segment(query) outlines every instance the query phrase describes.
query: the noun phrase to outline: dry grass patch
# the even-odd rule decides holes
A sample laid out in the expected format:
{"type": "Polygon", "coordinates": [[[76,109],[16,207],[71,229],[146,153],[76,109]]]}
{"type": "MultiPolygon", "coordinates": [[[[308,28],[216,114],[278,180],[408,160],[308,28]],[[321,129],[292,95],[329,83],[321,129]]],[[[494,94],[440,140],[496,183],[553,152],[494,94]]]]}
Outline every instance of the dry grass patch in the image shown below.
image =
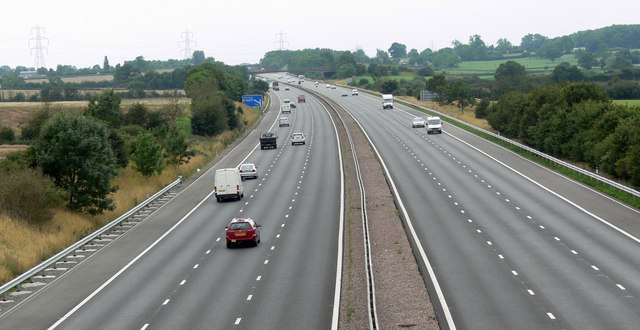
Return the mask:
{"type": "Polygon", "coordinates": [[[85,235],[95,226],[95,222],[90,218],[65,211],[60,210],[55,212],[54,219],[48,224],[40,228],[28,225],[22,222],[14,220],[0,214],[0,283],[5,283],[70,245],[85,235]]]}

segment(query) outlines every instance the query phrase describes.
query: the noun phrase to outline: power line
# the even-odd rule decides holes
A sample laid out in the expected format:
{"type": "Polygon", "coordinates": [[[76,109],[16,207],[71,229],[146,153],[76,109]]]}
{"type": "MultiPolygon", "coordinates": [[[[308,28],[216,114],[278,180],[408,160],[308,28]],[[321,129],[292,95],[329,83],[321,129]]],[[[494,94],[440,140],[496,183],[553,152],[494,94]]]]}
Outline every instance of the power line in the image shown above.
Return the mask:
{"type": "Polygon", "coordinates": [[[184,48],[182,51],[185,60],[186,59],[191,59],[192,55],[191,44],[197,45],[196,41],[189,39],[193,37],[193,33],[188,31],[186,31],[181,33],[182,39],[179,44],[184,44],[184,48]]]}
{"type": "Polygon", "coordinates": [[[276,49],[281,51],[286,49],[285,47],[285,43],[287,47],[289,44],[289,42],[285,40],[286,36],[286,33],[285,35],[282,31],[276,34],[276,36],[277,40],[273,43],[278,45],[277,46],[276,49]]]}
{"type": "Polygon", "coordinates": [[[42,42],[44,39],[49,45],[49,39],[45,37],[41,36],[41,29],[45,34],[45,28],[40,26],[36,26],[31,29],[31,33],[32,35],[35,29],[35,36],[28,41],[30,46],[33,39],[35,42],[35,47],[31,47],[31,54],[35,49],[34,66],[36,70],[40,68],[46,68],[46,64],[45,62],[43,50],[48,51],[47,47],[43,47],[42,42]]]}

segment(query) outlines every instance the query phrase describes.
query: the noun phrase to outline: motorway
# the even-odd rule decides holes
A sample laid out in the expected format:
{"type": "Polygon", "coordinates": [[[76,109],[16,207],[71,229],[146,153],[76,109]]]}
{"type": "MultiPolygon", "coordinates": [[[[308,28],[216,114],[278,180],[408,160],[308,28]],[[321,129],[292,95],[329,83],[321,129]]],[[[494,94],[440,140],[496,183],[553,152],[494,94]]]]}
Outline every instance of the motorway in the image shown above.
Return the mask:
{"type": "MultiPolygon", "coordinates": [[[[291,127],[273,127],[279,136],[279,149],[262,151],[257,148],[257,134],[273,126],[279,114],[270,110],[258,128],[210,170],[145,221],[0,317],[0,329],[148,329],[330,329],[334,320],[342,203],[342,188],[338,142],[331,119],[319,103],[307,94],[307,102],[293,110],[291,127]],[[213,169],[236,166],[249,161],[258,165],[260,178],[245,181],[245,197],[240,201],[217,203],[212,195],[213,169]],[[257,248],[225,249],[224,228],[232,217],[252,217],[262,225],[262,241],[257,248]],[[307,145],[290,146],[287,135],[300,130],[307,136],[307,145]]],[[[411,128],[411,118],[421,114],[397,103],[393,110],[382,110],[379,98],[361,92],[359,96],[341,97],[343,89],[330,89],[307,82],[302,85],[340,102],[358,120],[374,144],[394,183],[405,220],[416,230],[413,239],[426,253],[413,252],[423,266],[429,261],[441,292],[434,289],[434,279],[424,274],[434,304],[441,303],[440,324],[443,328],[478,329],[639,329],[640,318],[640,213],[445,122],[442,135],[427,135],[424,128],[411,128]]],[[[298,89],[275,93],[295,101],[298,89]]]]}
{"type": "MultiPolygon", "coordinates": [[[[210,170],[138,226],[92,256],[0,318],[0,329],[231,329],[292,329],[301,327],[312,329],[330,329],[337,315],[334,307],[339,286],[338,276],[339,248],[342,205],[342,176],[337,136],[328,113],[316,100],[309,100],[290,113],[291,127],[275,126],[279,113],[270,110],[258,128],[210,170]],[[244,197],[241,201],[217,202],[212,194],[214,169],[234,166],[244,162],[257,164],[260,178],[244,182],[244,197]],[[224,229],[232,217],[251,217],[261,225],[261,242],[258,247],[226,249],[224,229]],[[278,149],[262,150],[257,146],[259,133],[271,129],[279,134],[278,149]],[[289,135],[294,131],[305,132],[307,144],[292,146],[289,142],[289,135]]],[[[280,91],[273,104],[278,109],[279,97],[287,97],[295,101],[296,93],[280,91]]]]}
{"type": "Polygon", "coordinates": [[[444,124],[442,135],[427,135],[425,128],[411,128],[411,118],[426,115],[396,103],[394,110],[381,110],[381,98],[362,93],[358,96],[341,97],[343,89],[332,90],[322,86],[314,89],[342,103],[359,122],[371,139],[388,169],[410,222],[416,230],[418,243],[425,251],[443,293],[439,297],[431,290],[431,300],[442,299],[452,316],[448,323],[441,314],[440,326],[464,329],[638,329],[640,325],[640,246],[640,213],[534,164],[451,125],[444,124]]]}

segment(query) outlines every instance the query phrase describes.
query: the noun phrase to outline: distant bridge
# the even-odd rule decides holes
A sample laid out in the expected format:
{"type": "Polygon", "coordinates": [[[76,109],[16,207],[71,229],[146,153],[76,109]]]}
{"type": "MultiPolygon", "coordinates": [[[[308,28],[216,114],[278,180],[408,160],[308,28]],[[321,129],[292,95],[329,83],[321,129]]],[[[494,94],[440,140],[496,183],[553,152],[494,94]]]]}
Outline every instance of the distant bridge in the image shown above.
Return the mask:
{"type": "Polygon", "coordinates": [[[321,66],[317,67],[297,67],[274,69],[261,68],[253,67],[249,68],[249,72],[252,74],[270,73],[287,72],[297,74],[302,74],[310,72],[319,72],[324,74],[328,73],[332,73],[336,72],[336,68],[333,66],[321,66]]]}

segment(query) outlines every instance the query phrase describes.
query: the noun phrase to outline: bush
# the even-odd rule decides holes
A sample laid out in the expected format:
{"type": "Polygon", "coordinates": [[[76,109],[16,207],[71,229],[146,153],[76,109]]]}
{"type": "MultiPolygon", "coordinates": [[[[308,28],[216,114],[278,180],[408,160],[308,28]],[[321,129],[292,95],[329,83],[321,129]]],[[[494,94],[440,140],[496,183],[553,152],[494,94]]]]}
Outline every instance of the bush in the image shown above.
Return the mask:
{"type": "Polygon", "coordinates": [[[7,143],[14,142],[15,140],[15,133],[12,128],[5,126],[0,126],[0,143],[7,143]]]}
{"type": "Polygon", "coordinates": [[[4,182],[0,187],[0,212],[1,212],[12,218],[24,221],[30,224],[42,224],[50,220],[53,215],[53,209],[61,204],[63,195],[55,186],[52,180],[37,170],[29,168],[0,171],[0,182],[4,182]]]}

